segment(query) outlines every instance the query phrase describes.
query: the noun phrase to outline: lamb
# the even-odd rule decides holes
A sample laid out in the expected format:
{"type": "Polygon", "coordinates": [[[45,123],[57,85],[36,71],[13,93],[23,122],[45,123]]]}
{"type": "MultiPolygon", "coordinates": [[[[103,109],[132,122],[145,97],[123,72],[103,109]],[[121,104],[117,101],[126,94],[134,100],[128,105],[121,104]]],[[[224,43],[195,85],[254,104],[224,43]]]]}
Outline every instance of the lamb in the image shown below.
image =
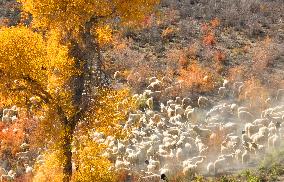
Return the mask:
{"type": "Polygon", "coordinates": [[[268,148],[277,148],[280,144],[280,138],[278,134],[275,134],[273,135],[268,138],[268,148]]]}
{"type": "Polygon", "coordinates": [[[224,97],[226,94],[226,88],[224,87],[219,87],[218,92],[218,94],[222,97],[224,97]]]}
{"type": "Polygon", "coordinates": [[[167,115],[169,118],[174,116],[175,112],[175,110],[170,107],[168,107],[167,111],[167,115]]]}
{"type": "Polygon", "coordinates": [[[266,126],[262,126],[264,127],[260,127],[258,132],[266,136],[268,136],[269,130],[266,126]]]}
{"type": "Polygon", "coordinates": [[[250,137],[252,141],[252,142],[263,145],[266,144],[267,140],[267,136],[260,132],[256,133],[250,137]]]}
{"type": "Polygon", "coordinates": [[[186,176],[190,176],[195,174],[196,172],[197,165],[193,164],[189,164],[183,168],[183,174],[186,176]]]}
{"type": "Polygon", "coordinates": [[[160,175],[154,174],[153,175],[142,177],[138,179],[138,182],[159,182],[160,180],[160,175]]]}
{"type": "Polygon", "coordinates": [[[249,137],[250,137],[257,132],[258,132],[259,128],[259,127],[251,123],[246,123],[245,126],[245,131],[248,136],[249,137]]]}
{"type": "Polygon", "coordinates": [[[192,102],[190,98],[183,98],[182,101],[182,107],[185,108],[186,108],[191,105],[192,102]]]}
{"type": "Polygon", "coordinates": [[[152,110],[154,105],[153,104],[153,98],[152,97],[148,99],[147,98],[146,103],[147,107],[152,110]]]}
{"type": "Polygon", "coordinates": [[[233,133],[237,133],[237,132],[239,128],[237,124],[235,123],[229,122],[224,125],[222,125],[221,130],[226,134],[233,133]]]}
{"type": "Polygon", "coordinates": [[[128,169],[130,165],[131,164],[127,161],[126,161],[124,157],[123,158],[122,160],[121,157],[118,157],[116,161],[115,162],[115,168],[118,169],[128,169]]]}
{"type": "Polygon", "coordinates": [[[208,129],[204,129],[197,127],[199,126],[194,126],[193,128],[193,132],[194,130],[197,134],[198,135],[201,137],[201,140],[206,141],[210,138],[210,136],[212,133],[212,131],[208,129]]]}
{"type": "Polygon", "coordinates": [[[265,118],[260,118],[262,119],[257,119],[253,121],[253,124],[256,125],[261,125],[268,126],[269,122],[269,120],[265,118]]]}
{"type": "Polygon", "coordinates": [[[284,97],[284,89],[279,89],[278,91],[277,89],[277,93],[276,100],[280,102],[281,101],[283,101],[284,97]]]}
{"type": "Polygon", "coordinates": [[[229,82],[227,79],[224,79],[223,83],[223,87],[226,87],[227,89],[229,82]]]}
{"type": "Polygon", "coordinates": [[[198,98],[198,104],[199,108],[205,108],[209,106],[210,104],[210,102],[208,98],[201,96],[198,98]]]}
{"type": "Polygon", "coordinates": [[[175,102],[176,104],[181,105],[182,103],[182,99],[180,97],[176,97],[175,102]]]}
{"type": "Polygon", "coordinates": [[[162,82],[157,79],[155,81],[150,83],[150,85],[146,88],[152,90],[153,91],[157,91],[161,90],[162,86],[162,82]]]}
{"type": "Polygon", "coordinates": [[[248,164],[248,163],[250,159],[250,155],[248,150],[246,148],[244,152],[242,155],[242,164],[248,164]]]}
{"type": "Polygon", "coordinates": [[[223,157],[219,157],[214,163],[214,174],[218,174],[218,172],[222,171],[227,164],[227,160],[223,157]]]}
{"type": "Polygon", "coordinates": [[[155,165],[157,168],[160,168],[160,162],[152,159],[152,157],[150,157],[149,162],[149,164],[155,165]]]}
{"type": "Polygon", "coordinates": [[[183,116],[184,115],[184,111],[182,107],[178,105],[175,107],[175,116],[179,115],[183,116]]]}
{"type": "Polygon", "coordinates": [[[192,108],[194,109],[186,109],[185,114],[187,119],[193,123],[195,123],[199,120],[198,113],[196,108],[192,108]]]}
{"type": "Polygon", "coordinates": [[[212,175],[216,172],[213,171],[215,170],[214,167],[214,163],[213,162],[209,162],[206,168],[207,169],[207,173],[210,175],[212,175]]]}
{"type": "Polygon", "coordinates": [[[238,113],[238,117],[241,121],[245,122],[249,122],[253,120],[254,117],[250,112],[246,111],[239,111],[238,113]]]}
{"type": "Polygon", "coordinates": [[[28,173],[32,173],[33,172],[33,168],[30,166],[26,164],[25,165],[25,171],[28,175],[28,173]]]}

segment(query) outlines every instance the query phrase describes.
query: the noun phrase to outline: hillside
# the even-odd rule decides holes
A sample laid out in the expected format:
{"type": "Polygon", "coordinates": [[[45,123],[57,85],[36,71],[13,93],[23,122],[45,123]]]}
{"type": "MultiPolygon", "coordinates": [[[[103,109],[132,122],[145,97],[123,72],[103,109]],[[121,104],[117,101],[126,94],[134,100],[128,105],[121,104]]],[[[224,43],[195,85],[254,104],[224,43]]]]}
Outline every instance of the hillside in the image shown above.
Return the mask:
{"type": "Polygon", "coordinates": [[[17,2],[13,0],[0,0],[0,36],[4,38],[0,42],[0,74],[4,81],[0,85],[0,100],[2,122],[0,122],[0,176],[5,181],[51,181],[108,181],[140,182],[153,181],[181,182],[194,181],[283,181],[284,95],[284,6],[283,0],[225,0],[162,0],[157,6],[155,0],[148,0],[149,6],[140,0],[130,5],[114,0],[118,4],[109,7],[105,2],[68,1],[52,5],[47,1],[41,4],[31,0],[17,2]],[[89,15],[93,10],[98,19],[94,19],[89,15]],[[113,16],[112,8],[117,8],[118,14],[113,16]],[[69,163],[62,159],[69,155],[69,163]],[[21,14],[23,6],[27,12],[21,14]],[[8,52],[15,47],[15,52],[8,52]],[[88,26],[91,22],[95,28],[88,26]],[[101,22],[98,17],[103,17],[101,22]]]}

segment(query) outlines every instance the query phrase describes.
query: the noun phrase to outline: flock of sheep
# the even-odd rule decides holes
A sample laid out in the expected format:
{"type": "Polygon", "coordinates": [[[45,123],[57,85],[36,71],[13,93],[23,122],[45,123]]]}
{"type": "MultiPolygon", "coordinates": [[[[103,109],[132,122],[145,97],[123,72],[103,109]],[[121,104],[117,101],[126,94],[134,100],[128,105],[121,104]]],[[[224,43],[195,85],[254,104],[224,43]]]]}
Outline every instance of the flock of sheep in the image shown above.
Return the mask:
{"type": "MultiPolygon", "coordinates": [[[[170,175],[182,174],[190,176],[196,173],[207,175],[216,175],[232,170],[238,170],[254,163],[269,150],[273,150],[280,146],[280,142],[284,136],[284,101],[283,103],[284,90],[278,89],[276,98],[270,98],[274,103],[257,116],[249,106],[243,106],[232,99],[221,99],[220,102],[213,106],[211,100],[203,96],[199,96],[196,107],[195,108],[192,99],[178,97],[174,100],[169,100],[165,103],[159,102],[159,95],[164,93],[171,89],[162,87],[164,78],[161,82],[156,78],[150,78],[148,89],[141,94],[133,95],[138,99],[142,100],[146,98],[146,109],[142,111],[140,110],[130,114],[128,119],[123,127],[128,128],[132,128],[128,139],[124,140],[118,140],[111,137],[105,137],[102,133],[94,132],[92,137],[100,143],[104,143],[108,145],[107,150],[102,154],[114,163],[114,169],[128,171],[129,173],[136,172],[140,174],[140,181],[152,181],[167,180],[170,175]],[[159,110],[153,109],[155,104],[159,104],[159,110]]],[[[230,84],[226,79],[223,85],[219,90],[220,98],[224,98],[224,95],[234,91],[233,95],[238,96],[239,89],[244,85],[240,82],[230,84]]]]}
{"type": "MultiPolygon", "coordinates": [[[[93,139],[99,143],[103,143],[108,146],[102,155],[106,157],[113,162],[113,169],[126,171],[131,179],[131,173],[138,173],[140,177],[139,181],[158,181],[162,180],[167,181],[170,176],[178,174],[182,174],[190,177],[197,173],[211,176],[220,174],[232,170],[237,170],[248,166],[256,161],[268,151],[273,150],[279,147],[284,136],[284,89],[279,89],[275,98],[270,98],[270,106],[257,115],[252,110],[249,106],[244,106],[233,98],[228,99],[226,96],[231,95],[238,98],[239,90],[243,85],[240,81],[232,84],[225,80],[222,87],[219,88],[220,101],[214,104],[209,98],[202,96],[195,102],[188,98],[184,98],[176,97],[175,100],[169,100],[162,102],[161,95],[169,93],[175,87],[179,87],[180,83],[164,86],[165,82],[169,83],[169,79],[165,78],[161,81],[154,77],[149,79],[149,85],[145,91],[141,94],[137,94],[133,96],[140,102],[144,101],[144,108],[129,114],[129,119],[122,125],[126,129],[130,129],[129,138],[123,140],[119,140],[101,133],[94,131],[92,135],[93,139]]],[[[8,164],[7,159],[0,160],[1,168],[1,180],[12,180],[17,176],[26,173],[31,173],[33,170],[30,163],[32,154],[28,151],[29,145],[24,142],[21,146],[22,151],[17,154],[18,160],[18,167],[14,172],[8,164]]],[[[2,118],[2,122],[14,122],[18,117],[18,111],[16,107],[3,110],[2,118]]],[[[44,162],[39,155],[37,160],[44,162]]]]}

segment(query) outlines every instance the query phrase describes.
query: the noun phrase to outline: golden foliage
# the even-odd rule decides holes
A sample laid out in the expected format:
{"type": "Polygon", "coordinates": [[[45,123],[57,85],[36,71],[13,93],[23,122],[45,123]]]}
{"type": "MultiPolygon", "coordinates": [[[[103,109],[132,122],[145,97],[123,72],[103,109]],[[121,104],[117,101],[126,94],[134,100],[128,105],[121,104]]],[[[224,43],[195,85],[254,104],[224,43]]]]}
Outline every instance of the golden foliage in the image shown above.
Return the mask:
{"type": "Polygon", "coordinates": [[[63,171],[61,166],[62,160],[61,161],[62,155],[63,154],[59,151],[61,150],[54,150],[50,151],[46,151],[43,155],[43,157],[42,161],[37,161],[37,163],[35,165],[35,175],[33,179],[33,182],[50,182],[48,181],[57,182],[61,182],[63,177],[63,171]]]}
{"type": "MultiPolygon", "coordinates": [[[[91,135],[95,127],[97,132],[102,132],[106,135],[109,135],[117,137],[126,137],[128,132],[122,129],[118,124],[125,121],[130,111],[136,109],[135,100],[130,96],[130,92],[127,90],[118,90],[116,91],[108,89],[110,90],[100,90],[98,94],[98,99],[85,118],[87,121],[87,125],[79,125],[79,129],[74,136],[75,139],[72,148],[73,148],[74,156],[73,156],[77,169],[73,176],[73,181],[115,181],[116,177],[114,172],[109,170],[111,164],[108,160],[100,155],[105,147],[104,145],[98,144],[91,139],[91,135]]],[[[42,181],[48,181],[50,175],[54,175],[56,179],[62,180],[62,168],[61,168],[63,157],[61,152],[60,138],[64,135],[64,130],[56,120],[56,117],[53,121],[49,118],[41,121],[37,134],[44,133],[49,134],[44,136],[44,142],[42,142],[54,151],[44,154],[48,161],[42,165],[37,166],[35,180],[42,181]],[[55,168],[50,169],[53,164],[55,168]]],[[[43,141],[42,137],[41,141],[43,141]]]]}
{"type": "Polygon", "coordinates": [[[31,97],[37,96],[42,100],[41,104],[46,103],[46,99],[50,96],[49,100],[56,100],[61,104],[67,114],[72,112],[72,108],[70,100],[70,93],[64,85],[69,80],[72,75],[76,74],[74,67],[73,60],[68,55],[68,47],[58,44],[56,33],[52,32],[45,39],[40,35],[23,26],[18,27],[2,28],[0,31],[0,72],[2,80],[0,87],[2,95],[13,100],[14,104],[25,106],[31,97]]]}
{"type": "MultiPolygon", "coordinates": [[[[121,126],[131,109],[135,109],[135,103],[128,90],[99,90],[97,97],[93,98],[94,103],[88,114],[78,119],[74,116],[80,112],[72,105],[73,94],[71,90],[70,80],[79,73],[75,68],[74,59],[69,57],[69,48],[75,39],[80,44],[83,32],[91,28],[100,46],[112,40],[111,22],[119,23],[125,25],[132,25],[143,19],[158,4],[160,0],[136,0],[130,1],[116,0],[112,1],[98,0],[94,1],[84,0],[18,0],[22,5],[23,10],[22,21],[26,19],[28,15],[32,15],[32,27],[36,32],[24,26],[1,28],[0,33],[0,73],[2,81],[0,85],[0,91],[3,96],[30,110],[33,115],[42,116],[38,121],[36,133],[43,132],[41,141],[50,149],[44,153],[45,162],[37,167],[35,181],[61,181],[63,177],[62,167],[66,167],[66,151],[70,150],[69,145],[73,137],[71,126],[75,125],[85,119],[93,128],[106,134],[118,137],[124,137],[126,133],[121,126]],[[93,27],[87,27],[89,21],[93,21],[93,27]]],[[[107,170],[110,163],[102,158],[93,158],[102,149],[92,142],[86,142],[92,146],[79,148],[80,166],[80,175],[77,175],[79,181],[83,181],[111,179],[111,175],[107,170]],[[96,178],[90,172],[94,169],[98,172],[96,178]],[[89,168],[84,167],[85,163],[89,168]]]]}
{"type": "Polygon", "coordinates": [[[108,162],[108,159],[101,156],[101,153],[105,147],[105,146],[100,145],[93,141],[90,137],[86,136],[81,136],[80,139],[80,145],[76,152],[75,159],[75,164],[79,164],[76,167],[76,172],[74,173],[73,180],[71,181],[86,182],[92,181],[109,182],[114,182],[116,181],[116,177],[114,171],[110,170],[111,164],[109,160],[108,162]]]}
{"type": "Polygon", "coordinates": [[[112,30],[110,26],[108,25],[104,25],[106,26],[101,26],[97,27],[94,31],[95,36],[96,35],[98,43],[101,45],[107,44],[108,43],[112,41],[113,40],[112,35],[112,30]]]}
{"type": "Polygon", "coordinates": [[[34,27],[46,29],[60,29],[62,33],[71,32],[77,34],[80,30],[91,18],[98,17],[104,17],[103,21],[110,19],[117,19],[120,23],[124,24],[126,23],[131,24],[131,22],[140,22],[146,15],[150,13],[159,2],[159,0],[133,0],[129,1],[117,0],[112,1],[98,0],[94,1],[86,0],[18,0],[18,2],[22,3],[24,11],[32,14],[33,18],[32,23],[34,27]]]}
{"type": "Polygon", "coordinates": [[[123,124],[127,119],[129,111],[133,111],[137,108],[135,99],[130,96],[130,91],[125,89],[119,90],[113,90],[107,89],[105,90],[100,90],[100,96],[96,102],[88,115],[88,119],[87,119],[90,123],[92,128],[96,128],[97,131],[102,132],[107,135],[119,137],[125,137],[127,133],[123,129],[119,124],[123,124]]]}
{"type": "MultiPolygon", "coordinates": [[[[101,156],[101,153],[106,146],[99,145],[95,142],[88,136],[79,136],[80,139],[78,148],[74,148],[75,151],[73,156],[74,160],[73,168],[74,172],[72,179],[72,181],[84,182],[94,181],[107,182],[116,181],[116,174],[110,170],[111,164],[107,159],[101,156]]],[[[61,182],[63,177],[62,163],[63,155],[62,150],[59,149],[55,150],[49,150],[43,153],[43,159],[38,160],[35,165],[35,175],[33,179],[34,182],[49,182],[47,181],[61,182]]]]}

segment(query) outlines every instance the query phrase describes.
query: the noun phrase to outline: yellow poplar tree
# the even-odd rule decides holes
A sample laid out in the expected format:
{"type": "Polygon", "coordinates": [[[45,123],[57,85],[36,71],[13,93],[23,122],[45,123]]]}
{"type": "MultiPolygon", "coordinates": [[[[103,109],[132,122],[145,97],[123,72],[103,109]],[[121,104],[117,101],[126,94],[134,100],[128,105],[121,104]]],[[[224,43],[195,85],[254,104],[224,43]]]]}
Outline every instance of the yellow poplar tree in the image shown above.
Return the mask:
{"type": "MultiPolygon", "coordinates": [[[[94,108],[98,95],[95,88],[101,88],[106,86],[106,76],[103,72],[103,65],[100,53],[100,46],[111,39],[111,31],[112,24],[123,26],[131,26],[135,25],[154,9],[160,0],[18,0],[22,5],[23,12],[30,15],[32,19],[30,28],[20,27],[2,28],[0,34],[0,67],[1,81],[0,86],[2,94],[6,95],[19,105],[24,105],[30,101],[26,98],[35,98],[41,105],[41,109],[46,111],[46,118],[52,118],[58,125],[63,132],[59,133],[60,143],[63,159],[63,182],[71,181],[72,171],[72,143],[75,130],[79,122],[83,121],[90,112],[90,108],[94,108]]],[[[93,114],[98,115],[101,113],[94,113],[93,114]]],[[[104,117],[97,117],[104,119],[104,117]]]]}

